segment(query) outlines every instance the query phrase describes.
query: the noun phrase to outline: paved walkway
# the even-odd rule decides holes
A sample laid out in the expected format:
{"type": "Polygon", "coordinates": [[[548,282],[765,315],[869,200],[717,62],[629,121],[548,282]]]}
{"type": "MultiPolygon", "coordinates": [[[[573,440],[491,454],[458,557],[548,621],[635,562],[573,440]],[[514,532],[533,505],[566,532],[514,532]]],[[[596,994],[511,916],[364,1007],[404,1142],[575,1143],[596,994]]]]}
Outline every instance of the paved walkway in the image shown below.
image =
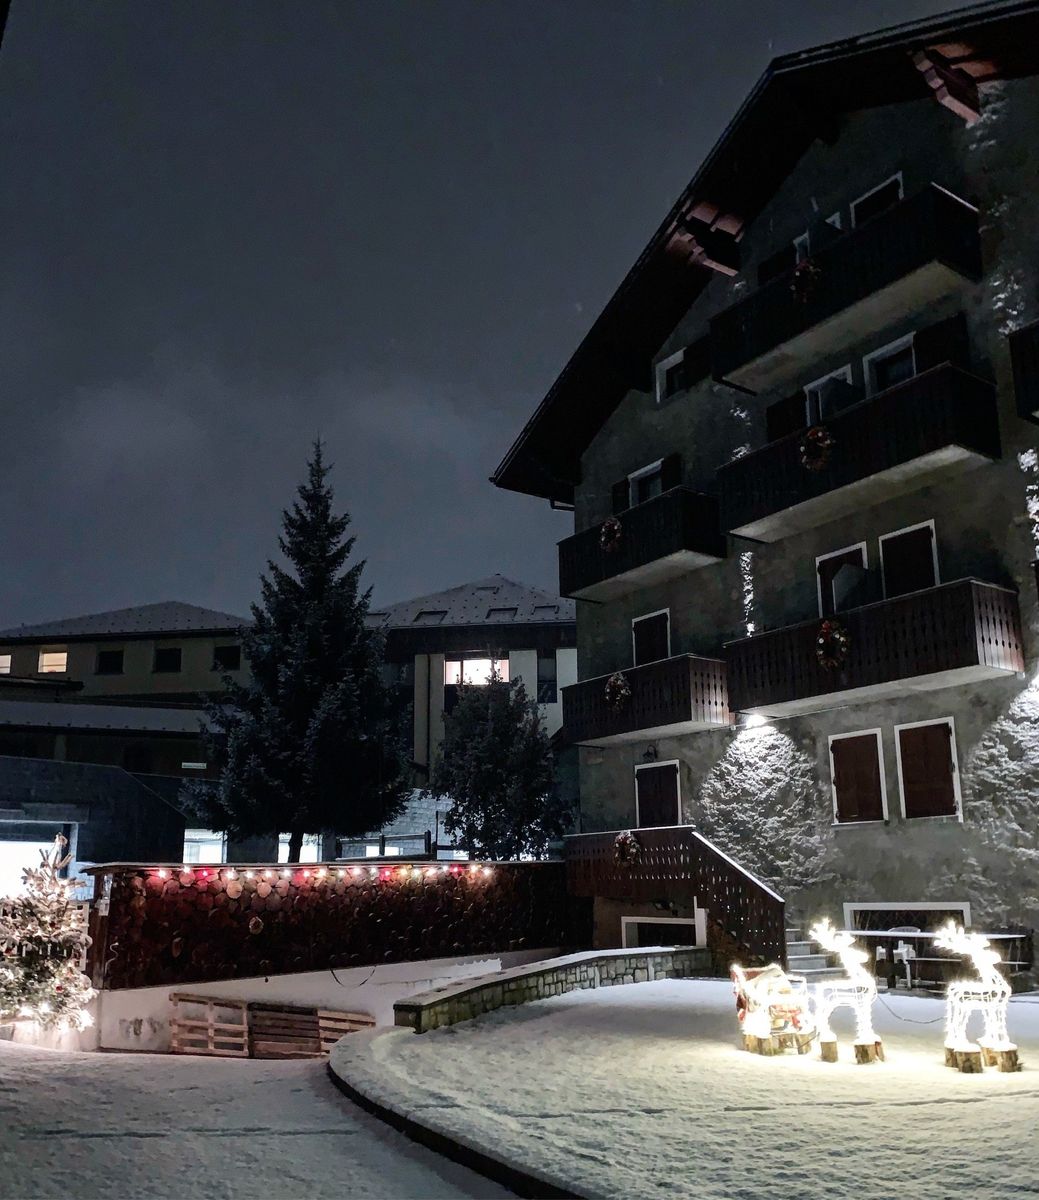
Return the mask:
{"type": "Polygon", "coordinates": [[[443,1200],[507,1197],[502,1188],[416,1145],[353,1106],[329,1081],[324,1059],[301,1062],[215,1059],[175,1056],[57,1053],[0,1042],[0,1195],[6,1200],[152,1198],[205,1196],[206,1200],[253,1200],[269,1196],[343,1200],[443,1200]]]}

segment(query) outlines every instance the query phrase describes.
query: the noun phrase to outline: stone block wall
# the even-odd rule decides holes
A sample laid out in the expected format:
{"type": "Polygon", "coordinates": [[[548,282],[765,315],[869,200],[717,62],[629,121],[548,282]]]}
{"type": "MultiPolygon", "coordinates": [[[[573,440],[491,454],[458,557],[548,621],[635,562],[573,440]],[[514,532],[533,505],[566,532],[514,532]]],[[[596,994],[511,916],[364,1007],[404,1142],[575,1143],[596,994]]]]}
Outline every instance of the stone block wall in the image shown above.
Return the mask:
{"type": "Polygon", "coordinates": [[[498,972],[459,984],[444,986],[394,1004],[395,1025],[412,1028],[419,1033],[464,1021],[501,1008],[556,996],[572,991],[677,978],[705,977],[711,975],[711,957],[708,949],[691,947],[595,952],[569,955],[498,972]]]}

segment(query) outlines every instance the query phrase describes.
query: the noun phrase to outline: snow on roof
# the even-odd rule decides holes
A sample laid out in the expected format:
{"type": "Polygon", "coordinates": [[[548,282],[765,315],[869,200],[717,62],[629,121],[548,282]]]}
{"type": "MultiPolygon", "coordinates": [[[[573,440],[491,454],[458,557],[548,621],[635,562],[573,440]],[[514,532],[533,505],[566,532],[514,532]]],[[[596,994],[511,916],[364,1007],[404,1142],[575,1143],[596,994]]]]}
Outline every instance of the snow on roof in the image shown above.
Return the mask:
{"type": "Polygon", "coordinates": [[[177,601],[150,604],[0,630],[0,641],[85,638],[102,636],[109,637],[149,634],[167,634],[209,632],[231,632],[248,623],[250,619],[177,601]]]}
{"type": "Polygon", "coordinates": [[[496,574],[489,577],[370,611],[369,621],[384,628],[407,628],[417,625],[460,626],[547,623],[565,624],[575,622],[575,605],[573,601],[496,574]]]}
{"type": "Polygon", "coordinates": [[[197,709],[185,708],[136,707],[123,705],[0,699],[0,728],[6,727],[176,733],[197,735],[205,716],[197,709]]]}

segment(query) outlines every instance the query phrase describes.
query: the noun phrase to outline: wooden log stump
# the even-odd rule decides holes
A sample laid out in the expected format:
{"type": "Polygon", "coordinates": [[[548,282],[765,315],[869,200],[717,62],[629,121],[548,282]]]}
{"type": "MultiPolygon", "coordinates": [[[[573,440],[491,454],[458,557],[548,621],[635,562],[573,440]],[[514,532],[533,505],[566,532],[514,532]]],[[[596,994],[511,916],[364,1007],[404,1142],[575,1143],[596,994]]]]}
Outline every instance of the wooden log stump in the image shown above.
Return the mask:
{"type": "Polygon", "coordinates": [[[812,1042],[814,1038],[814,1034],[797,1034],[795,1037],[796,1048],[799,1055],[804,1055],[810,1051],[812,1042]]]}
{"type": "Polygon", "coordinates": [[[879,1041],[863,1043],[855,1043],[854,1047],[856,1063],[861,1065],[884,1060],[882,1043],[879,1041]]]}
{"type": "Polygon", "coordinates": [[[993,1067],[997,1065],[997,1054],[995,1050],[990,1047],[985,1045],[981,1045],[981,1050],[984,1066],[989,1067],[993,1067]]]}
{"type": "Polygon", "coordinates": [[[980,1049],[974,1050],[956,1050],[957,1068],[963,1073],[983,1073],[982,1053],[980,1049]]]}
{"type": "Polygon", "coordinates": [[[771,1037],[765,1038],[760,1038],[754,1035],[744,1034],[744,1047],[747,1051],[765,1056],[772,1056],[778,1051],[774,1045],[771,1037]]]}
{"type": "Polygon", "coordinates": [[[794,1035],[790,1033],[773,1034],[773,1040],[779,1052],[794,1048],[794,1035]]]}
{"type": "Polygon", "coordinates": [[[996,1064],[1001,1072],[1015,1072],[1021,1070],[1021,1064],[1017,1047],[994,1051],[996,1064]]]}
{"type": "Polygon", "coordinates": [[[838,1062],[838,1044],[836,1040],[826,1041],[821,1040],[820,1045],[821,1061],[833,1063],[838,1062]]]}
{"type": "Polygon", "coordinates": [[[958,1068],[957,1055],[955,1049],[946,1045],[944,1051],[945,1056],[944,1060],[946,1066],[956,1069],[958,1068]]]}

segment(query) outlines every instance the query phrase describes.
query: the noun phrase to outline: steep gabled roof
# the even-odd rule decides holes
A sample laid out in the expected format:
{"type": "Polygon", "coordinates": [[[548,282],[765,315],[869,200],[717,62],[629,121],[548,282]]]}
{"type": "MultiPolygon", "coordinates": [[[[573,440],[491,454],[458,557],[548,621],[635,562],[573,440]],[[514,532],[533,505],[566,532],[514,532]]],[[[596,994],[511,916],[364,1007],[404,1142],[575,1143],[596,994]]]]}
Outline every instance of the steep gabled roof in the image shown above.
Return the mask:
{"type": "Polygon", "coordinates": [[[176,601],[168,601],[30,625],[23,625],[0,631],[0,643],[7,644],[45,639],[67,641],[76,640],[185,634],[231,633],[250,622],[247,618],[176,601]]]}
{"type": "Polygon", "coordinates": [[[843,114],[879,105],[935,96],[955,111],[969,110],[978,81],[1034,74],[1039,64],[1039,0],[996,0],[776,58],[767,68],[491,477],[497,486],[566,504],[572,503],[583,451],[630,389],[649,390],[651,360],[717,269],[732,270],[736,242],[816,138],[833,141],[843,114]]]}
{"type": "Polygon", "coordinates": [[[571,623],[575,621],[575,603],[497,574],[489,577],[388,606],[369,613],[369,622],[387,630],[431,626],[506,626],[537,623],[571,623]]]}

